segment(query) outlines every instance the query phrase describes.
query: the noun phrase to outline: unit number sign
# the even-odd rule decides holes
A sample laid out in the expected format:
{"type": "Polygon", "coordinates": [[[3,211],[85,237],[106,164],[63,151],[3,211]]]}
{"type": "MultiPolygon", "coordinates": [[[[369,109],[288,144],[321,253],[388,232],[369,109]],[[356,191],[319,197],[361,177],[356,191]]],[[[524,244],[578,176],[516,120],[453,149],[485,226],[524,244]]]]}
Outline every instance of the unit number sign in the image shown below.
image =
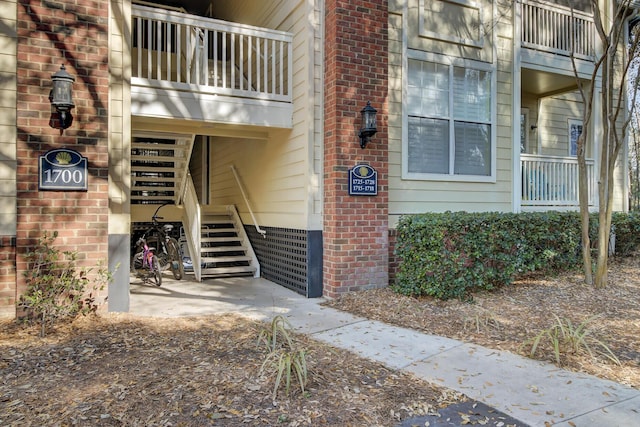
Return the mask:
{"type": "Polygon", "coordinates": [[[66,149],[53,149],[39,157],[39,190],[62,190],[83,191],[87,191],[87,159],[75,151],[66,149]]]}

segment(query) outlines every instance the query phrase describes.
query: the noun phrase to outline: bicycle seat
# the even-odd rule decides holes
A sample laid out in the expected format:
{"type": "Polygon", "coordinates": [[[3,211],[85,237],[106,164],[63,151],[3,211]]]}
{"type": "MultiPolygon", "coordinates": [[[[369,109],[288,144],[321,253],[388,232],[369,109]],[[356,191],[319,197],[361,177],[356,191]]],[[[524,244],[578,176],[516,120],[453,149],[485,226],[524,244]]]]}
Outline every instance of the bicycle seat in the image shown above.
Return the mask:
{"type": "Polygon", "coordinates": [[[163,230],[167,233],[171,232],[173,228],[173,225],[169,224],[164,224],[163,226],[163,230]]]}

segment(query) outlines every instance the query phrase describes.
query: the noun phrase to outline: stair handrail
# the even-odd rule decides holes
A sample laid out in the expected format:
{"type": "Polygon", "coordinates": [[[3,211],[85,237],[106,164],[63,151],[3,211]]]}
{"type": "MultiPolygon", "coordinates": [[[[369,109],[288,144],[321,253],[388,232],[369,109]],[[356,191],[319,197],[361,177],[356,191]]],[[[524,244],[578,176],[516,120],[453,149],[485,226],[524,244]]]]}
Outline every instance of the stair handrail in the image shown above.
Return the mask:
{"type": "Polygon", "coordinates": [[[236,181],[240,190],[245,203],[248,209],[253,222],[253,224],[257,232],[264,238],[266,238],[266,231],[260,228],[258,224],[250,204],[245,192],[242,184],[236,169],[234,165],[230,165],[230,166],[236,181]]]}
{"type": "Polygon", "coordinates": [[[185,226],[185,235],[196,281],[201,282],[201,257],[200,253],[201,247],[201,217],[200,206],[194,184],[190,173],[188,173],[182,199],[183,200],[184,212],[183,222],[185,226]]]}

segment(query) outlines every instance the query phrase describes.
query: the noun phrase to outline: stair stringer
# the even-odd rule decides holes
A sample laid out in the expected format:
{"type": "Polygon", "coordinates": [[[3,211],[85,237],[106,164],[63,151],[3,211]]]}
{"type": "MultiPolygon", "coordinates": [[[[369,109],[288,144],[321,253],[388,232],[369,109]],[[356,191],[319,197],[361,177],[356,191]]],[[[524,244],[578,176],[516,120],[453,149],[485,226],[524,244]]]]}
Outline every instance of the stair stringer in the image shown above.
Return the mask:
{"type": "Polygon", "coordinates": [[[257,257],[253,249],[252,245],[246,232],[243,224],[235,205],[228,205],[227,210],[230,216],[233,220],[236,226],[238,233],[239,237],[241,237],[243,245],[245,246],[247,251],[247,255],[251,257],[251,265],[255,266],[254,278],[260,278],[260,265],[257,257]]]}

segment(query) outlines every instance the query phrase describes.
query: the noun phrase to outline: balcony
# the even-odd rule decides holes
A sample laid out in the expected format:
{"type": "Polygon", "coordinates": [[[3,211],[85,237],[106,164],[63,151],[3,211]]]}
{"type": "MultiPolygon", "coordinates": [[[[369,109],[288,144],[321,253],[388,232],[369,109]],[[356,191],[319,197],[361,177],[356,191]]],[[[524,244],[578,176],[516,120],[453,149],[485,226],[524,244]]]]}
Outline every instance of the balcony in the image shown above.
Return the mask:
{"type": "Polygon", "coordinates": [[[132,114],[136,116],[167,119],[171,118],[234,124],[270,126],[290,128],[292,119],[292,68],[292,35],[288,33],[202,17],[174,11],[133,4],[132,9],[132,58],[131,62],[132,114]]]}
{"type": "Polygon", "coordinates": [[[520,12],[522,22],[521,37],[522,47],[569,57],[573,54],[576,58],[588,60],[593,58],[595,51],[595,27],[592,14],[562,6],[555,3],[530,0],[520,0],[521,8],[520,12]]]}
{"type": "MultiPolygon", "coordinates": [[[[527,154],[521,154],[521,172],[522,184],[521,205],[524,210],[549,209],[575,209],[579,208],[578,163],[575,157],[544,156],[527,154]]],[[[594,173],[594,160],[587,160],[589,207],[595,206],[596,196],[596,185],[594,173]]]]}

